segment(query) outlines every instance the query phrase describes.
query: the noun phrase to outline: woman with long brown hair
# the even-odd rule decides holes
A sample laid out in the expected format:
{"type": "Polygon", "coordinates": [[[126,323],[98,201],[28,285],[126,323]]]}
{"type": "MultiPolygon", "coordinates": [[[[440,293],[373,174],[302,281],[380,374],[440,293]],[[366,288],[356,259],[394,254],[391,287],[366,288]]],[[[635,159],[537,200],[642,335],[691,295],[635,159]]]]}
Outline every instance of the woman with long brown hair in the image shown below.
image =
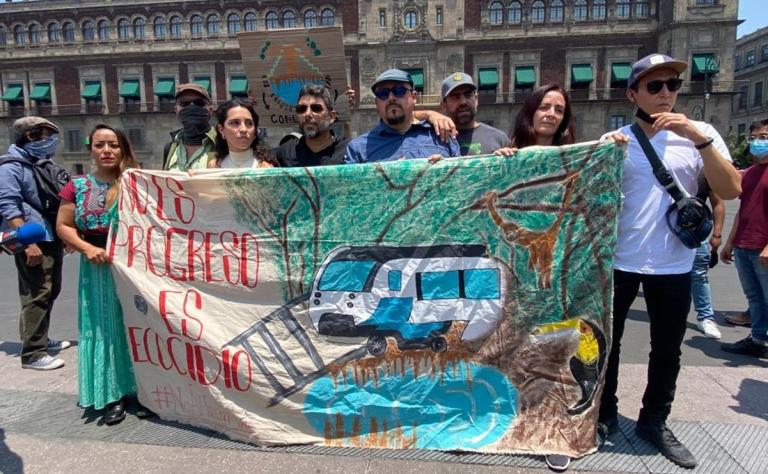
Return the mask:
{"type": "MultiPolygon", "coordinates": [[[[128,168],[138,167],[130,142],[123,131],[100,123],[90,132],[88,146],[92,162],[92,171],[86,175],[73,178],[60,192],[61,201],[56,228],[58,235],[68,246],[81,254],[79,281],[78,323],[79,327],[78,370],[79,405],[84,408],[105,409],[102,421],[109,425],[118,423],[125,418],[125,397],[135,394],[136,386],[127,344],[121,309],[110,268],[110,260],[106,251],[107,237],[115,213],[113,208],[119,195],[121,174],[128,168]]],[[[151,414],[140,407],[141,414],[151,414]]]]}
{"type": "Polygon", "coordinates": [[[538,88],[526,98],[520,111],[517,116],[515,127],[512,134],[512,147],[519,149],[533,145],[550,146],[558,146],[576,143],[573,119],[570,101],[567,92],[556,84],[547,84],[538,88]]]}

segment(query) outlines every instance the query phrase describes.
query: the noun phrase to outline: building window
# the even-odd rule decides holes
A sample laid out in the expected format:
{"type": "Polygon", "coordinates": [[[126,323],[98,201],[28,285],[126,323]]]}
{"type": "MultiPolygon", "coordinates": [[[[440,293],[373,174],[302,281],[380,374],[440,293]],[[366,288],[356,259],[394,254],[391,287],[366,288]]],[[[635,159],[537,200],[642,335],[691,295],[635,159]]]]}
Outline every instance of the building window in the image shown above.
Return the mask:
{"type": "MultiPolygon", "coordinates": [[[[123,104],[138,104],[141,102],[140,79],[124,79],[121,83],[118,94],[123,100],[123,104]]],[[[138,111],[137,108],[131,111],[138,111]]],[[[125,111],[129,111],[127,107],[125,111]]]]}
{"type": "Polygon", "coordinates": [[[290,10],[283,12],[282,19],[282,28],[294,28],[296,25],[296,20],[295,13],[290,10]]]}
{"type": "Polygon", "coordinates": [[[611,68],[610,89],[626,89],[628,85],[628,80],[631,73],[631,63],[627,62],[625,63],[615,63],[611,64],[611,68]]]}
{"type": "Polygon", "coordinates": [[[570,88],[574,90],[582,90],[589,89],[592,82],[593,82],[594,78],[591,64],[573,64],[571,68],[570,88]]]}
{"type": "Polygon", "coordinates": [[[219,32],[220,22],[219,16],[216,14],[212,14],[207,17],[206,22],[206,30],[207,36],[211,37],[218,36],[219,32]]]}
{"type": "Polygon", "coordinates": [[[0,47],[5,47],[7,40],[6,35],[6,31],[4,27],[0,26],[0,47]]]}
{"type": "Polygon", "coordinates": [[[414,89],[421,94],[425,93],[424,92],[424,74],[423,69],[419,68],[413,69],[403,69],[410,75],[413,82],[414,89]]]}
{"type": "Polygon", "coordinates": [[[120,19],[117,24],[118,30],[118,40],[128,40],[130,32],[130,25],[127,19],[120,19]]]}
{"type": "Polygon", "coordinates": [[[81,97],[86,100],[86,104],[101,104],[102,100],[101,81],[84,81],[84,86],[82,90],[81,97]]]}
{"type": "Polygon", "coordinates": [[[311,9],[304,12],[304,27],[309,28],[316,27],[318,23],[317,22],[317,14],[315,10],[311,9]]]}
{"type": "Polygon", "coordinates": [[[692,56],[691,75],[691,81],[704,81],[711,80],[719,71],[719,66],[713,54],[711,53],[704,54],[695,54],[692,56]]]}
{"type": "Polygon", "coordinates": [[[531,21],[534,23],[543,23],[545,19],[545,7],[543,1],[538,0],[533,3],[531,10],[531,21]]]}
{"type": "Polygon", "coordinates": [[[75,41],[75,30],[74,23],[70,22],[65,22],[62,27],[62,34],[64,42],[70,43],[75,41]]]}
{"type": "Polygon", "coordinates": [[[227,17],[227,33],[231,36],[235,35],[240,32],[241,26],[240,16],[235,13],[230,13],[227,17]]]}
{"type": "Polygon", "coordinates": [[[735,58],[735,67],[734,65],[735,71],[738,71],[741,67],[741,55],[736,55],[735,58]]]}
{"type": "Polygon", "coordinates": [[[409,10],[404,13],[404,17],[403,19],[405,28],[410,29],[415,29],[418,25],[418,15],[416,11],[412,10],[409,10]]]}
{"type": "MultiPolygon", "coordinates": [[[[59,43],[61,38],[60,33],[60,26],[56,23],[52,23],[48,25],[47,29],[48,43],[59,43]]],[[[4,45],[4,40],[3,43],[4,45]]]]}
{"type": "Polygon", "coordinates": [[[761,63],[764,62],[768,61],[768,43],[767,45],[763,45],[761,48],[761,54],[760,61],[761,63]]]}
{"type": "Polygon", "coordinates": [[[745,68],[748,67],[754,66],[755,62],[755,52],[756,51],[752,50],[746,53],[745,58],[745,68]]]}
{"type": "Polygon", "coordinates": [[[382,27],[386,27],[386,9],[379,9],[379,26],[382,27]]]}
{"type": "Polygon", "coordinates": [[[22,46],[25,44],[26,40],[26,33],[21,25],[17,25],[14,29],[14,41],[17,46],[22,46]]]}
{"type": "Polygon", "coordinates": [[[29,26],[29,40],[31,45],[38,45],[40,42],[40,34],[39,25],[35,24],[33,24],[29,26]]]}
{"type": "Polygon", "coordinates": [[[191,17],[190,22],[190,30],[192,38],[201,38],[203,35],[203,19],[201,15],[196,14],[191,17]]]}
{"type": "Polygon", "coordinates": [[[248,94],[248,81],[246,76],[242,75],[238,75],[236,76],[232,76],[229,82],[229,92],[232,98],[247,98],[248,94]]]}
{"type": "Polygon", "coordinates": [[[23,106],[24,99],[24,95],[23,84],[6,84],[5,92],[2,97],[2,100],[8,102],[10,106],[23,106]]]}
{"type": "Polygon", "coordinates": [[[108,20],[100,20],[98,23],[98,39],[101,41],[106,41],[110,39],[110,26],[108,20]]]}
{"type": "Polygon", "coordinates": [[[605,0],[593,0],[591,16],[593,20],[602,20],[606,18],[606,7],[605,0]]]}
{"type": "Polygon", "coordinates": [[[573,8],[573,17],[575,21],[583,21],[587,20],[588,16],[588,8],[586,0],[575,0],[573,8]]]}
{"type": "Polygon", "coordinates": [[[746,85],[740,88],[738,103],[738,110],[742,110],[747,108],[748,97],[749,93],[749,87],[750,86],[746,85]]]}
{"type": "MultiPolygon", "coordinates": [[[[508,23],[513,24],[519,24],[522,20],[522,5],[518,1],[513,1],[509,6],[507,18],[508,18],[508,23]]],[[[501,24],[501,19],[499,19],[499,24],[501,24]]]]}
{"type": "Polygon", "coordinates": [[[154,36],[157,39],[164,39],[166,35],[166,21],[164,17],[156,17],[153,22],[154,36]]]}
{"type": "Polygon", "coordinates": [[[244,17],[244,27],[245,31],[256,31],[257,27],[257,15],[253,12],[247,12],[244,17]]]}
{"type": "Polygon", "coordinates": [[[648,17],[650,13],[649,2],[646,0],[637,0],[635,4],[635,16],[640,18],[644,18],[648,17]]]}
{"type": "Polygon", "coordinates": [[[564,16],[564,8],[562,0],[553,0],[550,5],[549,16],[549,21],[555,23],[563,22],[564,16]]]}
{"type": "Polygon", "coordinates": [[[335,23],[335,16],[333,11],[329,8],[322,9],[321,18],[321,26],[333,26],[335,23]]]}
{"type": "Polygon", "coordinates": [[[746,124],[738,124],[737,129],[737,138],[740,140],[744,138],[746,134],[746,124]]]}
{"type": "Polygon", "coordinates": [[[133,149],[138,151],[145,150],[144,130],[141,128],[128,128],[127,131],[128,137],[133,149]]]}
{"type": "Polygon", "coordinates": [[[631,14],[631,0],[617,0],[615,8],[616,17],[624,19],[629,18],[631,14]]]}
{"type": "Polygon", "coordinates": [[[515,80],[514,86],[516,95],[526,95],[532,92],[536,83],[536,76],[534,66],[519,66],[515,68],[514,76],[515,80]]]}
{"type": "Polygon", "coordinates": [[[435,10],[435,21],[436,25],[441,26],[443,25],[443,7],[441,6],[437,6],[435,10]]]}
{"type": "Polygon", "coordinates": [[[498,87],[498,72],[496,68],[480,68],[478,71],[478,93],[482,95],[496,95],[498,87]]]}
{"type": "Polygon", "coordinates": [[[82,152],[84,147],[83,140],[83,136],[81,130],[75,129],[70,129],[66,131],[66,138],[65,148],[66,152],[73,153],[78,152],[82,152]]]}
{"type": "Polygon", "coordinates": [[[279,28],[278,20],[278,16],[276,12],[271,11],[266,14],[265,19],[265,23],[266,29],[271,30],[279,28]]]}
{"type": "Polygon", "coordinates": [[[176,16],[172,16],[169,21],[169,25],[170,35],[173,38],[181,38],[182,34],[182,22],[180,17],[176,16]]]}
{"type": "Polygon", "coordinates": [[[611,115],[610,120],[609,126],[609,130],[616,130],[626,125],[627,123],[627,117],[624,115],[611,115]]]}
{"type": "Polygon", "coordinates": [[[696,5],[699,6],[712,6],[716,4],[715,1],[716,0],[696,0],[696,5]]]}
{"type": "Polygon", "coordinates": [[[93,23],[89,20],[82,23],[82,35],[83,41],[94,41],[95,37],[95,32],[93,23]]]}
{"type": "Polygon", "coordinates": [[[45,83],[34,83],[30,95],[30,100],[34,100],[38,106],[43,106],[51,104],[51,87],[50,83],[45,82],[45,83]]]}
{"type": "Polygon", "coordinates": [[[143,18],[136,18],[133,22],[133,34],[135,39],[145,39],[145,27],[146,23],[143,18]]]}
{"type": "Polygon", "coordinates": [[[493,1],[489,6],[488,15],[490,25],[501,25],[503,22],[503,4],[497,1],[493,1]]]}
{"type": "Polygon", "coordinates": [[[761,106],[763,102],[763,81],[759,81],[754,84],[753,106],[761,106]]]}

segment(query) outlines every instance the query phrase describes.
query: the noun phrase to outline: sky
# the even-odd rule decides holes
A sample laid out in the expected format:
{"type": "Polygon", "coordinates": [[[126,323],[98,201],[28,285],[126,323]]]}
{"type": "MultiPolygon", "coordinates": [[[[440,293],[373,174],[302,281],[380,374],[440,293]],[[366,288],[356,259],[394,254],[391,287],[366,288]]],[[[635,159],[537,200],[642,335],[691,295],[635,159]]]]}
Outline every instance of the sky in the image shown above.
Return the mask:
{"type": "Polygon", "coordinates": [[[739,9],[738,18],[745,21],[737,28],[737,37],[739,38],[763,27],[768,26],[768,16],[765,12],[766,6],[766,0],[739,0],[739,9]]]}

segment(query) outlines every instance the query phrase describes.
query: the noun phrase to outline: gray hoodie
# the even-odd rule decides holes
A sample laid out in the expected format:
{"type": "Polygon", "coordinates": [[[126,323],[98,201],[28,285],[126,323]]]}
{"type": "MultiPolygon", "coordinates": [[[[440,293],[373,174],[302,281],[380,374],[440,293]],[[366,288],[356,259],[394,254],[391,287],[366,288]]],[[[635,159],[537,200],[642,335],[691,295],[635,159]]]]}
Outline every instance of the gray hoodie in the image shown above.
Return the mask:
{"type": "MultiPolygon", "coordinates": [[[[53,241],[55,234],[51,224],[36,210],[29,203],[42,208],[38,195],[37,187],[32,169],[19,163],[12,162],[0,165],[0,231],[7,231],[12,229],[8,222],[12,219],[22,217],[27,223],[35,222],[44,226],[46,230],[46,241],[53,241]]],[[[34,162],[35,159],[24,150],[12,144],[8,151],[8,155],[34,162]]]]}

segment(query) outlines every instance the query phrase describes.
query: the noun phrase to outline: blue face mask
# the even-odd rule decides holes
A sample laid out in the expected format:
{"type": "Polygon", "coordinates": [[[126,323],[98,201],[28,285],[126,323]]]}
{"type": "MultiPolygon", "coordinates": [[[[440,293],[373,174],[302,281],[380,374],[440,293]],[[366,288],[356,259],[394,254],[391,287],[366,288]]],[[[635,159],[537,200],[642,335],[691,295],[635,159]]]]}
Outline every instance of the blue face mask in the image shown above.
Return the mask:
{"type": "Polygon", "coordinates": [[[58,143],[58,134],[53,133],[49,138],[24,144],[22,148],[33,157],[40,159],[52,158],[55,154],[58,143]]]}
{"type": "Polygon", "coordinates": [[[756,158],[760,160],[764,158],[768,157],[768,139],[758,139],[752,141],[749,145],[749,150],[752,155],[756,158]]]}

